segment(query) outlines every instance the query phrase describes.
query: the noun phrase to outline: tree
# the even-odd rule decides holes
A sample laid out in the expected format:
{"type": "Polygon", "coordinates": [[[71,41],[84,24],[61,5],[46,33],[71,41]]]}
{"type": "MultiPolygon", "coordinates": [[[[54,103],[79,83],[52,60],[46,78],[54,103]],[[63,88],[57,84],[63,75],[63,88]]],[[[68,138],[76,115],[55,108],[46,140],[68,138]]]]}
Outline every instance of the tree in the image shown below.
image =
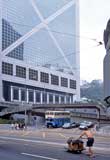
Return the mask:
{"type": "Polygon", "coordinates": [[[101,80],[93,80],[92,82],[88,83],[88,82],[81,86],[80,90],[81,92],[81,97],[85,97],[89,99],[97,101],[98,100],[102,100],[103,98],[103,84],[101,80]]]}

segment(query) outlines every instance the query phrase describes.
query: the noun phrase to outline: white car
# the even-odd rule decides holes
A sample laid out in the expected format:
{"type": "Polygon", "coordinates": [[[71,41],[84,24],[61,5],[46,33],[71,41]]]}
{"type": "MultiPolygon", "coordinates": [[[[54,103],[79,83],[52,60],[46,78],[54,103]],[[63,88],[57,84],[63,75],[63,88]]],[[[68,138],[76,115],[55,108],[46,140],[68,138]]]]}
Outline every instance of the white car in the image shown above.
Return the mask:
{"type": "Polygon", "coordinates": [[[67,129],[65,128],[70,128],[71,123],[70,125],[70,123],[66,123],[61,127],[63,128],[67,129]]]}
{"type": "Polygon", "coordinates": [[[92,127],[93,126],[93,122],[85,121],[81,123],[80,124],[79,129],[83,129],[87,127],[88,128],[92,127]]]}

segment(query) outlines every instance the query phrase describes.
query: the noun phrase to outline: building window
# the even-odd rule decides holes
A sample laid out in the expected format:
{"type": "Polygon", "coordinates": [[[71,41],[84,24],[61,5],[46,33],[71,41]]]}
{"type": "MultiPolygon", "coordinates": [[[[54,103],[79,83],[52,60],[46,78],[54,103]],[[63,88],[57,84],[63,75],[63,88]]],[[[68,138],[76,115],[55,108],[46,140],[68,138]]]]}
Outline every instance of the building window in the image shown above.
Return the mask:
{"type": "Polygon", "coordinates": [[[43,103],[47,103],[47,93],[43,93],[42,95],[43,97],[42,96],[43,103]]]}
{"type": "Polygon", "coordinates": [[[37,70],[29,69],[29,79],[32,80],[38,81],[38,71],[37,70]]]}
{"type": "Polygon", "coordinates": [[[73,103],[73,96],[71,96],[71,103],[73,103]]]}
{"type": "Polygon", "coordinates": [[[69,103],[70,103],[70,96],[66,96],[66,102],[69,103]]]}
{"type": "Polygon", "coordinates": [[[26,78],[26,68],[25,67],[17,66],[16,67],[16,75],[17,77],[26,78]]]}
{"type": "Polygon", "coordinates": [[[71,80],[70,78],[70,88],[75,89],[76,89],[76,80],[71,80]]]}
{"type": "Polygon", "coordinates": [[[19,100],[19,89],[18,88],[14,88],[13,91],[13,100],[19,100]]]}
{"type": "Polygon", "coordinates": [[[21,101],[26,101],[27,97],[26,96],[26,90],[22,89],[21,90],[21,101]]]}
{"type": "Polygon", "coordinates": [[[36,92],[36,103],[40,103],[41,101],[41,93],[40,92],[36,92]]]}
{"type": "Polygon", "coordinates": [[[57,95],[55,95],[55,103],[59,103],[59,96],[57,95]]]}
{"type": "Polygon", "coordinates": [[[61,77],[61,86],[66,87],[68,87],[68,79],[63,77],[61,77]]]}
{"type": "Polygon", "coordinates": [[[61,103],[64,103],[65,101],[65,97],[63,96],[61,96],[61,103]]]}
{"type": "Polygon", "coordinates": [[[34,95],[33,91],[29,91],[29,102],[33,102],[34,100],[34,95]]]}
{"type": "Polygon", "coordinates": [[[49,103],[53,103],[53,95],[51,94],[49,94],[49,103]]]}
{"type": "Polygon", "coordinates": [[[13,65],[9,63],[3,62],[2,63],[2,73],[4,74],[13,75],[13,65]]]}
{"type": "Polygon", "coordinates": [[[51,73],[51,84],[55,85],[59,85],[59,77],[55,75],[52,75],[51,73]]]}
{"type": "Polygon", "coordinates": [[[49,83],[49,74],[48,73],[40,72],[40,81],[42,82],[49,83]]]}

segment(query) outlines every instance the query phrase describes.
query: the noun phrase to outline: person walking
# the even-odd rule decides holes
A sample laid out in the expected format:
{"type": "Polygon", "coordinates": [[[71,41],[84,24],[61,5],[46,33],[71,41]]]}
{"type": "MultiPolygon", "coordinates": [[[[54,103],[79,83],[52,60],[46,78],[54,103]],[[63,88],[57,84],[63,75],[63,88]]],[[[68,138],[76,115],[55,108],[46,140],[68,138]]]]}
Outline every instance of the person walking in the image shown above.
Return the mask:
{"type": "Polygon", "coordinates": [[[91,156],[89,157],[94,157],[93,151],[92,148],[94,141],[94,136],[92,131],[87,127],[85,127],[83,132],[81,134],[79,138],[83,138],[81,137],[86,136],[87,137],[87,141],[88,153],[87,155],[91,156]]]}

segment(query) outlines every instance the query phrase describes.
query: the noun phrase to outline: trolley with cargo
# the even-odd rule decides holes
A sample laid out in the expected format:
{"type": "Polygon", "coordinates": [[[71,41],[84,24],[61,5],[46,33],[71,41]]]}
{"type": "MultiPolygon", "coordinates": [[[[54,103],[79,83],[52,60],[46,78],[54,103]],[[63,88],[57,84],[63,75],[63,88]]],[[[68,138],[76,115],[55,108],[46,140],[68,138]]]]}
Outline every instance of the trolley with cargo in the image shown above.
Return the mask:
{"type": "Polygon", "coordinates": [[[68,152],[75,153],[81,153],[84,149],[84,142],[80,139],[74,140],[73,136],[72,138],[71,136],[67,141],[68,147],[66,148],[68,152]]]}

